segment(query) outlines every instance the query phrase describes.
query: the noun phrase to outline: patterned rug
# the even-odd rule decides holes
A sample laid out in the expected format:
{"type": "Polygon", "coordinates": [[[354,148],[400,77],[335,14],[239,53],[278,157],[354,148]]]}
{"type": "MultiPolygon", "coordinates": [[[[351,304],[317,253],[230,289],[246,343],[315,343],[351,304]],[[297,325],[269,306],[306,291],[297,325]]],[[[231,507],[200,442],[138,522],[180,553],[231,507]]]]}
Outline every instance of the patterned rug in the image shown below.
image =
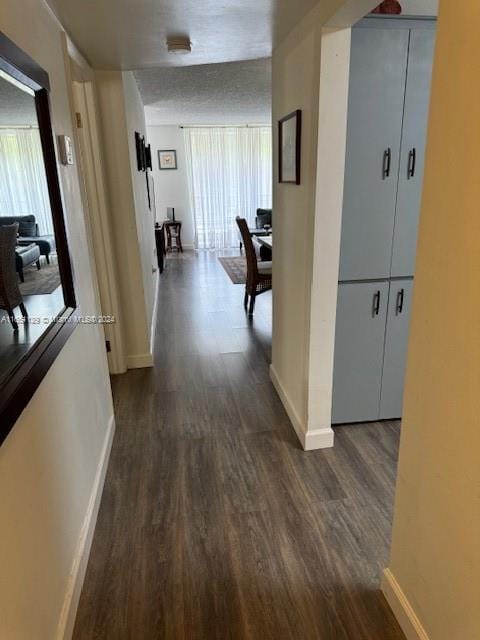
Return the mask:
{"type": "Polygon", "coordinates": [[[224,269],[230,278],[233,284],[245,284],[246,280],[246,275],[247,269],[245,257],[241,256],[234,256],[232,257],[219,257],[218,259],[222,265],[224,269]]]}
{"type": "Polygon", "coordinates": [[[36,295],[43,295],[52,293],[61,283],[59,269],[55,259],[51,259],[51,264],[47,264],[43,257],[41,260],[41,269],[38,271],[35,264],[28,267],[24,270],[25,283],[19,283],[20,290],[23,296],[36,295]]]}

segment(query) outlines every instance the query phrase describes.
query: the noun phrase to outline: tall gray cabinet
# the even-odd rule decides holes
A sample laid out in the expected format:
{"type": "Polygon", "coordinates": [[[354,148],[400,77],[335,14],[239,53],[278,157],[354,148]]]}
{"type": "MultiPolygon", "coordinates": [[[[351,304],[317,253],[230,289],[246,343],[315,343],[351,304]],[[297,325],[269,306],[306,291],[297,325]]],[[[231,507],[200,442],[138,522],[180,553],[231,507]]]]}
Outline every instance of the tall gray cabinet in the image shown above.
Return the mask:
{"type": "Polygon", "coordinates": [[[425,144],[436,24],[431,20],[368,18],[352,31],[347,139],[334,368],[332,422],[338,423],[397,418],[401,416],[404,376],[423,172],[425,144]]]}

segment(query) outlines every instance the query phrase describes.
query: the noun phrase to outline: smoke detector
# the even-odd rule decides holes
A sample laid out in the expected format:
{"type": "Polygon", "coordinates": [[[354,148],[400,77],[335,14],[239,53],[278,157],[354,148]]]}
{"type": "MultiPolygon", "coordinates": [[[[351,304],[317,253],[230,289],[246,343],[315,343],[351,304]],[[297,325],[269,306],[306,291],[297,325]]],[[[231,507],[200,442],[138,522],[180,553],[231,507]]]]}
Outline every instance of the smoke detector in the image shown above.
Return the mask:
{"type": "Polygon", "coordinates": [[[191,42],[189,37],[181,36],[177,36],[175,37],[169,37],[167,40],[167,47],[169,53],[177,54],[186,54],[191,52],[191,42]]]}

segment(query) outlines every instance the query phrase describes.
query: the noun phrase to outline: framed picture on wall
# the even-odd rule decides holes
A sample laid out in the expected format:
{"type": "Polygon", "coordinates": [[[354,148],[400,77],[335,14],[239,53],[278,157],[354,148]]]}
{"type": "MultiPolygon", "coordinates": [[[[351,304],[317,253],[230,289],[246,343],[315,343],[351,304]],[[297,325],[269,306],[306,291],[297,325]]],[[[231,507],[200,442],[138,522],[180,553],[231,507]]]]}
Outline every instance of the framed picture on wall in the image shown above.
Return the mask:
{"type": "Polygon", "coordinates": [[[177,156],[175,150],[159,150],[158,152],[159,166],[160,170],[173,170],[177,169],[177,156]]]}
{"type": "Polygon", "coordinates": [[[279,122],[279,182],[300,185],[301,173],[301,134],[302,114],[301,110],[297,110],[282,118],[279,122]]]}

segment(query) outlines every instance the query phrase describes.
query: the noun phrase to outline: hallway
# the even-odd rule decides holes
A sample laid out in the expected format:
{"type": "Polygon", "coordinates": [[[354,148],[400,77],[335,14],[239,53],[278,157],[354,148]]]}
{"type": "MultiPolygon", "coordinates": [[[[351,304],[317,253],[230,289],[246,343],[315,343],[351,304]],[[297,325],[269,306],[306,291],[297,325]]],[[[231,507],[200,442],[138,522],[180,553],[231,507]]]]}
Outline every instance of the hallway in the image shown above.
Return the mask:
{"type": "Polygon", "coordinates": [[[243,287],[232,285],[214,253],[188,253],[170,258],[160,281],[154,369],[134,370],[113,379],[117,429],[74,634],[74,640],[244,639],[263,640],[400,640],[404,637],[379,589],[380,575],[388,560],[399,430],[396,422],[337,428],[335,449],[304,453],[269,379],[271,324],[271,294],[259,297],[253,322],[249,324],[242,309],[243,287]]]}

